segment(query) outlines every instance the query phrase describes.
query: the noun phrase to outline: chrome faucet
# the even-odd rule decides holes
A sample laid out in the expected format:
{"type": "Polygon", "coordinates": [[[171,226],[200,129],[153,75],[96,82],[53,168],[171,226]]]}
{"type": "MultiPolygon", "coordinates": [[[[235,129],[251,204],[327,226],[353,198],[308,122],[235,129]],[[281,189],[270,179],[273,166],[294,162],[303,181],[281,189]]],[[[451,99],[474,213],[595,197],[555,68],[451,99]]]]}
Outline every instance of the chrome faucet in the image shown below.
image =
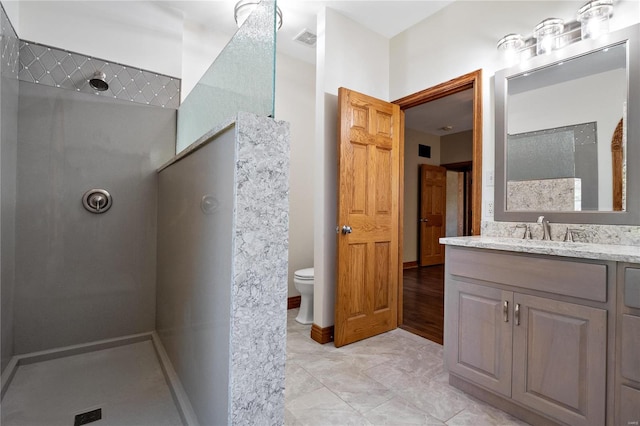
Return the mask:
{"type": "Polygon", "coordinates": [[[516,229],[521,228],[525,228],[522,239],[532,239],[531,231],[530,229],[530,225],[528,224],[520,224],[515,226],[516,229]]]}
{"type": "Polygon", "coordinates": [[[543,231],[543,235],[542,240],[552,240],[550,230],[550,225],[548,220],[544,220],[544,216],[539,216],[537,220],[537,223],[542,225],[543,231]]]}

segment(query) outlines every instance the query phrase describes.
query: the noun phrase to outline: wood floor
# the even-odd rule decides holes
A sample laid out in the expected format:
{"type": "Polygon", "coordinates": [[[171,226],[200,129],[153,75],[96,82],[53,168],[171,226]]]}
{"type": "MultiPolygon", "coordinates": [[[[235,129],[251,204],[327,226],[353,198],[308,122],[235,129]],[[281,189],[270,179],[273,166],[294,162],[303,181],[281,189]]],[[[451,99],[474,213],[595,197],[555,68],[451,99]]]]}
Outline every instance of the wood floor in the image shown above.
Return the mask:
{"type": "Polygon", "coordinates": [[[443,344],[444,302],[444,265],[430,266],[403,270],[403,319],[404,323],[401,328],[440,344],[443,344]]]}

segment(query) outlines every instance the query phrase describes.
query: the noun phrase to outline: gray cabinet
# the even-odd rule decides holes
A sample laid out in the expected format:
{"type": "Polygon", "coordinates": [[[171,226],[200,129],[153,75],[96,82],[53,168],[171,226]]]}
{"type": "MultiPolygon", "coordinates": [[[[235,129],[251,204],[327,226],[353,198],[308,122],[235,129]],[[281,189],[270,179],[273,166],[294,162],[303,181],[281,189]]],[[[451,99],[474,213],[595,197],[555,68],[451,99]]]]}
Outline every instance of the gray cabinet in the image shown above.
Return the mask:
{"type": "Polygon", "coordinates": [[[617,356],[617,364],[618,368],[617,375],[616,394],[617,416],[616,423],[622,425],[638,425],[640,421],[640,265],[622,264],[619,269],[619,305],[618,326],[619,334],[617,356]]]}
{"type": "Polygon", "coordinates": [[[519,308],[520,321],[515,321],[513,339],[513,378],[512,399],[570,425],[601,425],[605,424],[606,394],[606,351],[607,333],[606,322],[607,314],[606,310],[516,293],[514,309],[519,308]]]}
{"type": "Polygon", "coordinates": [[[445,340],[447,344],[447,364],[450,371],[469,379],[482,386],[508,397],[511,397],[512,353],[512,327],[507,314],[514,293],[490,287],[466,283],[453,280],[448,283],[445,309],[447,322],[445,340]]]}
{"type": "Polygon", "coordinates": [[[568,425],[603,425],[607,423],[607,361],[608,311],[602,302],[607,300],[607,265],[508,254],[486,250],[472,250],[447,247],[445,294],[445,364],[450,373],[475,385],[483,392],[487,391],[502,398],[508,405],[524,408],[541,418],[568,425]],[[568,280],[570,270],[575,270],[578,276],[586,270],[605,273],[590,276],[588,282],[568,280]],[[538,279],[522,276],[521,265],[528,263],[544,267],[535,269],[538,279]],[[557,271],[564,273],[557,297],[550,293],[551,283],[559,280],[557,271]],[[539,291],[536,286],[539,280],[545,291],[539,291]]]}

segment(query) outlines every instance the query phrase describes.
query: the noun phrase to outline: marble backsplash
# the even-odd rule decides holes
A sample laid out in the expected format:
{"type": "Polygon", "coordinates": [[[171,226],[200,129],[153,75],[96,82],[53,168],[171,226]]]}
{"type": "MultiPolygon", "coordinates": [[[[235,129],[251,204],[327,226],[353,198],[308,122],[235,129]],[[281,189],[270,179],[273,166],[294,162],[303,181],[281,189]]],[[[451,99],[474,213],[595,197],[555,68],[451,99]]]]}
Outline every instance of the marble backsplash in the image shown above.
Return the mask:
{"type": "MultiPolygon", "coordinates": [[[[640,226],[581,224],[551,223],[550,227],[552,240],[559,241],[563,241],[568,227],[572,232],[574,241],[587,243],[621,245],[640,246],[640,226]]],[[[505,222],[483,221],[481,225],[481,236],[491,237],[523,238],[525,230],[525,228],[515,226],[522,226],[523,222],[505,222]]],[[[529,225],[531,231],[532,239],[538,240],[541,239],[543,234],[542,225],[534,223],[524,223],[529,225]]]]}

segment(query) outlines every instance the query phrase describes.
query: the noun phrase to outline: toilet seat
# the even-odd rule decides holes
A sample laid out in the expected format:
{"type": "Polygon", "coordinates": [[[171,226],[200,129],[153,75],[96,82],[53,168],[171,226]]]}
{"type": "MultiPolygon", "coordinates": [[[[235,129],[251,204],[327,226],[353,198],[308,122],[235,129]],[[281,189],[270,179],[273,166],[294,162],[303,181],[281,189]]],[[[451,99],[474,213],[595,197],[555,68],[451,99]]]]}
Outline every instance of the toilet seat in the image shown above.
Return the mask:
{"type": "Polygon", "coordinates": [[[313,281],[314,279],[314,268],[305,268],[307,269],[302,269],[294,272],[294,278],[300,281],[313,281]]]}

